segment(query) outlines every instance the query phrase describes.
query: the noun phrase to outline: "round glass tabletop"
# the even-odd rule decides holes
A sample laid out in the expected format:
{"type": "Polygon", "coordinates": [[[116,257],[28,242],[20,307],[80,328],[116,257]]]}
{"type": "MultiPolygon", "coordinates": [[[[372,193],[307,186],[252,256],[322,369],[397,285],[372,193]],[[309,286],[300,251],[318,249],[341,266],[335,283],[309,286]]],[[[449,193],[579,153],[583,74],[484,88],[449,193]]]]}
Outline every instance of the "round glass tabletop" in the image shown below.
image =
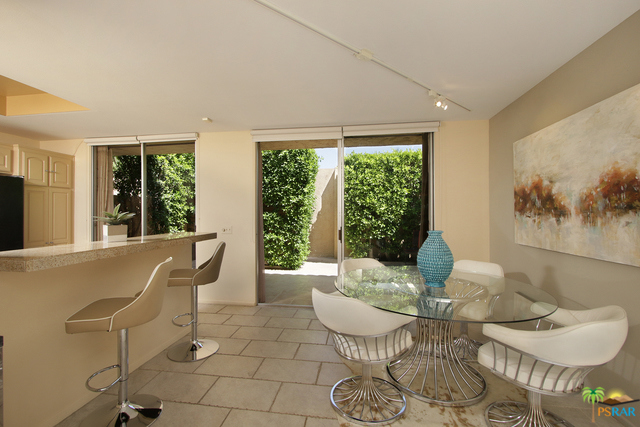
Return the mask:
{"type": "Polygon", "coordinates": [[[386,266],[377,268],[352,270],[338,276],[335,287],[346,296],[358,299],[377,308],[402,314],[427,319],[484,323],[498,323],[521,322],[543,318],[557,309],[557,302],[553,296],[535,286],[507,278],[453,270],[451,276],[446,280],[444,288],[434,288],[426,286],[417,266],[386,266]]]}

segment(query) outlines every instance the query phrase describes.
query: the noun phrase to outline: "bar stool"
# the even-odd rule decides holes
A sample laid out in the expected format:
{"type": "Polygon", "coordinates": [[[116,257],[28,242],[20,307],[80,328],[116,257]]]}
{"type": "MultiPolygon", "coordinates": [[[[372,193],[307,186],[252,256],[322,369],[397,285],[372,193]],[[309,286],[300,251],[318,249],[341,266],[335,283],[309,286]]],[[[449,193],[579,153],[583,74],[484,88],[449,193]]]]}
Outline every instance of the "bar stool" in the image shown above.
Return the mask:
{"type": "Polygon", "coordinates": [[[171,271],[168,282],[168,286],[191,286],[191,312],[182,314],[174,317],[172,321],[174,325],[182,327],[191,326],[191,338],[189,342],[176,344],[168,350],[167,356],[170,360],[178,362],[192,362],[205,359],[218,351],[219,345],[216,341],[208,339],[198,339],[197,327],[198,319],[198,286],[215,282],[218,279],[226,245],[226,242],[220,242],[211,258],[203,264],[197,269],[178,269],[171,271]],[[175,321],[182,316],[191,316],[190,322],[182,324],[175,321]]]}
{"type": "Polygon", "coordinates": [[[149,322],[158,316],[161,311],[167,282],[173,261],[171,257],[155,267],[144,289],[133,297],[124,297],[101,299],[91,303],[68,318],[65,323],[66,333],[71,334],[88,332],[117,331],[118,345],[118,364],[97,371],[88,378],[85,385],[90,391],[99,392],[108,390],[119,382],[118,402],[115,406],[112,402],[96,410],[87,417],[81,425],[86,426],[125,426],[130,427],[147,426],[154,422],[162,412],[163,404],[159,398],[151,395],[136,395],[128,396],[128,329],[149,322]],[[119,368],[119,376],[111,385],[101,388],[95,388],[90,385],[90,381],[99,374],[115,368],[119,368]]]}

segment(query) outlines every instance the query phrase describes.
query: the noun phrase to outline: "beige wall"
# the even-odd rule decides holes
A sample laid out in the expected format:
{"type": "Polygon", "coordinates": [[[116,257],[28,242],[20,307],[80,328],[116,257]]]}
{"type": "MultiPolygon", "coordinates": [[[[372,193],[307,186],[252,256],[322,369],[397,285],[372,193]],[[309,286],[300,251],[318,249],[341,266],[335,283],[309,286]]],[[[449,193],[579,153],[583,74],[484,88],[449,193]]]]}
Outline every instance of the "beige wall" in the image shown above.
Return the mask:
{"type": "Polygon", "coordinates": [[[203,262],[208,258],[219,241],[224,240],[227,244],[219,280],[213,285],[199,287],[199,298],[201,302],[224,303],[253,305],[257,304],[256,289],[256,148],[249,132],[210,133],[201,133],[196,145],[196,225],[198,231],[218,231],[218,241],[198,243],[198,262],[203,262]],[[232,227],[232,234],[220,234],[223,227],[232,227]]]}
{"type": "Polygon", "coordinates": [[[9,145],[17,144],[23,146],[33,148],[39,148],[39,141],[17,136],[10,134],[0,132],[0,144],[9,145]]]}
{"type": "Polygon", "coordinates": [[[435,229],[444,230],[443,237],[451,249],[455,260],[468,259],[483,261],[489,261],[489,127],[489,121],[463,121],[461,122],[442,122],[439,131],[435,133],[435,204],[435,229]]]}
{"type": "Polygon", "coordinates": [[[636,309],[640,296],[640,268],[585,258],[514,244],[513,193],[513,143],[522,138],[620,92],[640,82],[640,12],[638,12],[570,61],[490,120],[490,169],[491,261],[502,264],[508,274],[527,280],[559,297],[567,306],[575,302],[588,308],[616,304],[626,309],[629,317],[630,327],[626,344],[616,359],[605,367],[597,369],[587,379],[592,385],[606,388],[620,388],[632,396],[640,396],[640,312],[636,309]]]}
{"type": "Polygon", "coordinates": [[[326,257],[333,258],[337,257],[337,169],[319,169],[316,181],[315,199],[316,201],[309,238],[310,244],[310,257],[326,257]]]}

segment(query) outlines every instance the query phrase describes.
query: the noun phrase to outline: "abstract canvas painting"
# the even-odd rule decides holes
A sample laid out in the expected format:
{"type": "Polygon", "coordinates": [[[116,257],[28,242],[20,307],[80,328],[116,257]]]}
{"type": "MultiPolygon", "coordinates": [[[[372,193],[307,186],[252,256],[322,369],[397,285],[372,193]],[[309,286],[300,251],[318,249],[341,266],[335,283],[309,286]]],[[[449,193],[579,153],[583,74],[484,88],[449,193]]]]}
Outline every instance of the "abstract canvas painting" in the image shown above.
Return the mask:
{"type": "Polygon", "coordinates": [[[520,244],[640,267],[640,84],[594,105],[514,143],[514,193],[515,241],[520,244]]]}

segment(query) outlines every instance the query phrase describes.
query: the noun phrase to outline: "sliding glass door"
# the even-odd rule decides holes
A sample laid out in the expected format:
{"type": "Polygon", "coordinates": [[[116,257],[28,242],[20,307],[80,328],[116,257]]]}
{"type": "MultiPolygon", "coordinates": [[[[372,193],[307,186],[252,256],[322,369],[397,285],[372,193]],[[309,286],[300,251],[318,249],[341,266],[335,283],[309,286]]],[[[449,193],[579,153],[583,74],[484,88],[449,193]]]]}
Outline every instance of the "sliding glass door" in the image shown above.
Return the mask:
{"type": "MultiPolygon", "coordinates": [[[[184,231],[195,231],[195,145],[193,141],[182,142],[174,141],[166,143],[127,143],[94,146],[93,201],[93,216],[103,216],[104,212],[112,212],[115,206],[120,205],[120,211],[132,212],[136,215],[128,221],[128,237],[184,231]]],[[[96,222],[92,228],[93,240],[102,240],[101,223],[96,222]]]]}
{"type": "Polygon", "coordinates": [[[349,137],[344,139],[344,184],[343,188],[344,220],[344,250],[345,258],[373,258],[385,263],[415,264],[417,254],[421,241],[421,225],[424,217],[422,212],[423,164],[423,146],[426,142],[422,135],[401,135],[399,136],[379,136],[349,137]]]}
{"type": "MultiPolygon", "coordinates": [[[[386,264],[415,264],[418,250],[431,226],[432,212],[433,132],[438,129],[436,123],[348,128],[315,129],[307,130],[295,129],[278,132],[262,131],[253,134],[257,143],[258,185],[258,299],[260,303],[296,304],[286,293],[293,287],[304,288],[304,283],[318,284],[321,273],[307,272],[306,268],[318,260],[313,257],[323,250],[334,256],[332,276],[339,273],[339,266],[345,258],[375,258],[386,264]],[[293,239],[284,232],[275,237],[269,235],[274,227],[269,218],[292,211],[284,205],[295,198],[290,193],[269,187],[277,180],[263,175],[273,173],[270,151],[290,151],[314,149],[319,158],[316,180],[316,204],[308,236],[309,252],[305,266],[293,268],[274,264],[268,246],[293,239]],[[281,281],[282,289],[268,289],[270,281],[281,281]],[[279,197],[265,201],[264,190],[279,197]],[[268,157],[269,166],[262,163],[268,157]]],[[[300,171],[294,166],[295,173],[286,173],[281,177],[283,185],[300,171]]],[[[279,154],[283,160],[289,155],[279,154]]],[[[305,193],[301,186],[297,193],[305,193]]],[[[284,227],[275,227],[282,232],[284,227]]]]}

